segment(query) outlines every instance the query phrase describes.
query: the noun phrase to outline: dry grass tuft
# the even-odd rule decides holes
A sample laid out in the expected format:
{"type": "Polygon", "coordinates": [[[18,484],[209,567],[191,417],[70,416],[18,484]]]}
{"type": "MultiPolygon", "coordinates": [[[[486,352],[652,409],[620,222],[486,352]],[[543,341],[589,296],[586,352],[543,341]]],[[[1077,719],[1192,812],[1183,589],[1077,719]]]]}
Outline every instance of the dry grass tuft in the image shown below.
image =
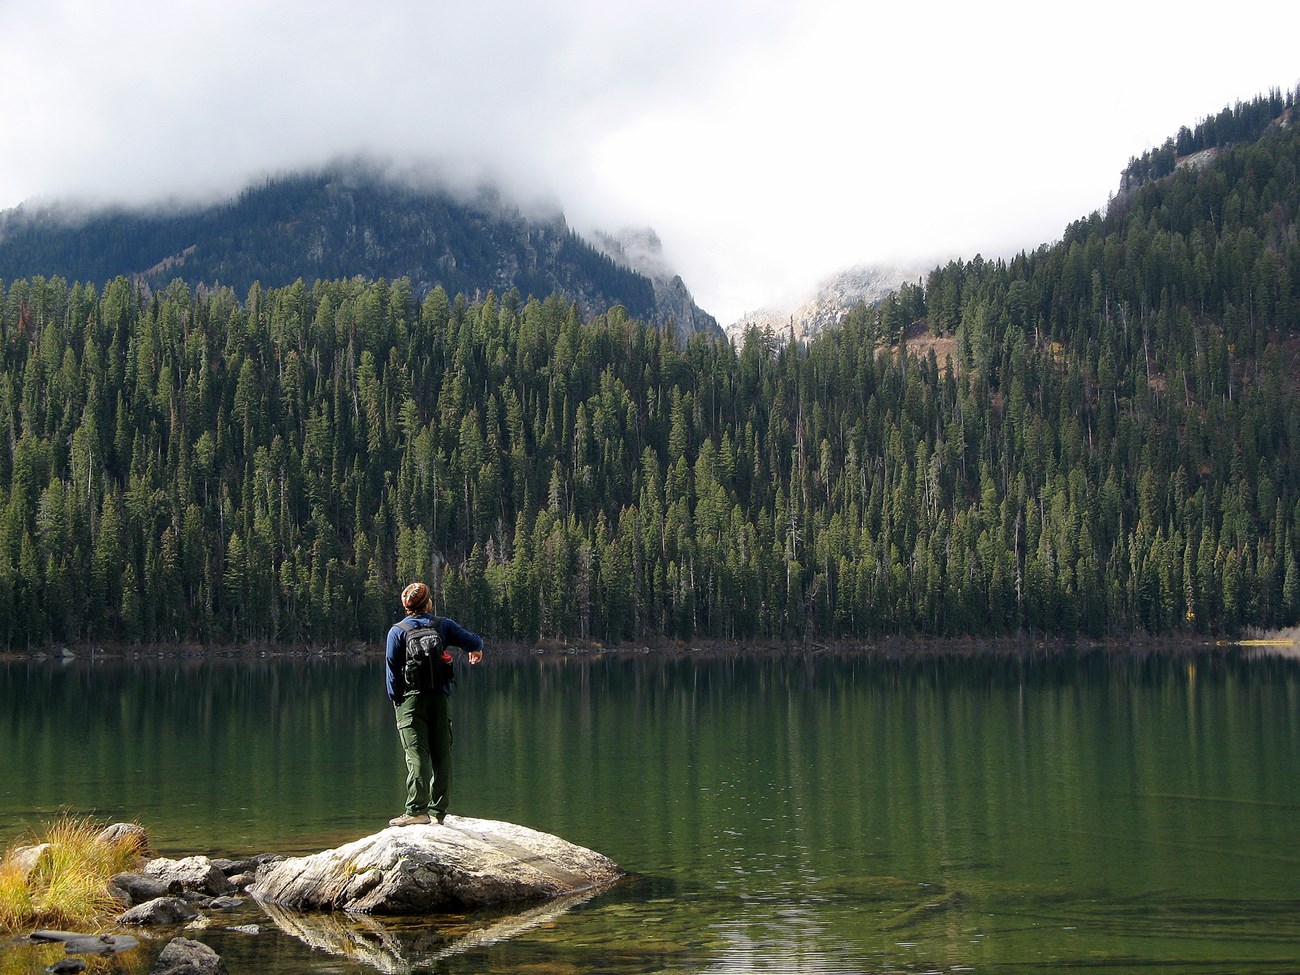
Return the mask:
{"type": "Polygon", "coordinates": [[[48,844],[33,865],[20,860],[18,847],[11,848],[0,862],[0,931],[13,932],[29,927],[83,927],[95,924],[118,912],[119,906],[108,891],[111,876],[138,865],[140,858],[138,839],[130,835],[106,842],[99,838],[104,826],[85,819],[65,817],[49,825],[39,843],[48,844]]]}

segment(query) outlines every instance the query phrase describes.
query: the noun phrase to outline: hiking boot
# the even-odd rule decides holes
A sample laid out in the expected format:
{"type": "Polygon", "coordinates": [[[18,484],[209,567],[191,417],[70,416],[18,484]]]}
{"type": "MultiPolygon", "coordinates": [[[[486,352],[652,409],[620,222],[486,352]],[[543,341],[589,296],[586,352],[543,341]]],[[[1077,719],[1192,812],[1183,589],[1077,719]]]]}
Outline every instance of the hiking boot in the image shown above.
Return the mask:
{"type": "Polygon", "coordinates": [[[404,814],[389,820],[389,826],[402,827],[412,825],[421,825],[430,824],[431,820],[428,814],[404,814]]]}

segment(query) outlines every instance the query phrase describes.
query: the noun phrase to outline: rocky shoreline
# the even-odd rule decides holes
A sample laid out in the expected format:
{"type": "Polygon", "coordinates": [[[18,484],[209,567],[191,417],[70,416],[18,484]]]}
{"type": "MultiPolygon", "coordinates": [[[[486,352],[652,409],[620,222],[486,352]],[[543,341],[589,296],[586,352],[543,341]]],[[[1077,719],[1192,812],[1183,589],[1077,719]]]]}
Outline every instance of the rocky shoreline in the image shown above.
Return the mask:
{"type": "MultiPolygon", "coordinates": [[[[265,854],[238,859],[191,856],[181,858],[149,857],[146,832],[136,824],[114,824],[99,834],[102,840],[117,842],[125,835],[137,844],[144,860],[138,870],[113,875],[109,892],[122,909],[112,920],[121,933],[37,930],[11,941],[9,947],[64,944],[67,956],[48,966],[46,972],[72,973],[87,970],[86,956],[122,954],[175,929],[193,933],[217,926],[247,935],[262,934],[262,923],[221,924],[222,915],[239,920],[252,909],[275,928],[321,947],[321,923],[308,915],[329,911],[325,927],[347,930],[350,916],[394,915],[406,918],[511,907],[517,925],[530,926],[530,917],[548,918],[624,878],[624,871],[606,857],[552,835],[504,822],[449,816],[443,825],[391,827],[343,846],[304,857],[265,854]]],[[[150,975],[227,975],[226,963],[211,947],[179,934],[172,936],[149,971],[150,975]]],[[[30,872],[39,868],[49,843],[16,850],[10,855],[30,872]]]]}
{"type": "MultiPolygon", "coordinates": [[[[246,889],[252,884],[260,867],[284,858],[274,854],[238,860],[194,856],[178,859],[159,857],[146,859],[139,870],[113,875],[108,892],[122,909],[111,921],[116,928],[132,932],[109,934],[40,929],[12,940],[8,947],[43,946],[59,942],[65,949],[65,956],[44,969],[51,973],[75,973],[89,969],[87,957],[116,955],[132,951],[162,932],[178,927],[192,934],[212,926],[214,915],[239,909],[247,903],[246,889]]],[[[151,975],[227,975],[228,969],[218,953],[202,942],[177,934],[168,940],[149,971],[151,975]]],[[[142,852],[148,849],[144,829],[134,824],[113,824],[100,835],[105,839],[131,832],[137,836],[142,852]]],[[[12,856],[37,870],[48,843],[16,850],[12,856]]],[[[229,929],[254,936],[263,930],[259,924],[229,925],[229,929]]]]}

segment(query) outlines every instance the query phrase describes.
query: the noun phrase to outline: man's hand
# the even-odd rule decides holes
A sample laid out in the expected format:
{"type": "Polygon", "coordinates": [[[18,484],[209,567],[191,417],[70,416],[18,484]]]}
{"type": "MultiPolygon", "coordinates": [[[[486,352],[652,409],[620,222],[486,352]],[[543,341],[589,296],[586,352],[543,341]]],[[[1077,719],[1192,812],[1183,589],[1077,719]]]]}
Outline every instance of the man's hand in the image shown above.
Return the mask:
{"type": "Polygon", "coordinates": [[[471,665],[476,665],[480,663],[483,657],[483,654],[481,650],[477,650],[468,652],[468,660],[471,665]]]}

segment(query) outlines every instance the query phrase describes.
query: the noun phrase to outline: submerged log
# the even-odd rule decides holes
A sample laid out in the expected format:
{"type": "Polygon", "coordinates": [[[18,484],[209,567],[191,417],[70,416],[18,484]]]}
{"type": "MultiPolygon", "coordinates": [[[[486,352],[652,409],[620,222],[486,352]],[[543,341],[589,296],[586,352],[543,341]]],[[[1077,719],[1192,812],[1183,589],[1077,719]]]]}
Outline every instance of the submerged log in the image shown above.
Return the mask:
{"type": "Polygon", "coordinates": [[[261,867],[250,893],[262,902],[300,909],[322,909],[381,914],[406,915],[467,910],[514,902],[549,898],[610,884],[623,876],[623,871],[607,857],[549,834],[504,822],[449,816],[443,824],[391,827],[338,848],[304,857],[286,859],[261,867]]]}

